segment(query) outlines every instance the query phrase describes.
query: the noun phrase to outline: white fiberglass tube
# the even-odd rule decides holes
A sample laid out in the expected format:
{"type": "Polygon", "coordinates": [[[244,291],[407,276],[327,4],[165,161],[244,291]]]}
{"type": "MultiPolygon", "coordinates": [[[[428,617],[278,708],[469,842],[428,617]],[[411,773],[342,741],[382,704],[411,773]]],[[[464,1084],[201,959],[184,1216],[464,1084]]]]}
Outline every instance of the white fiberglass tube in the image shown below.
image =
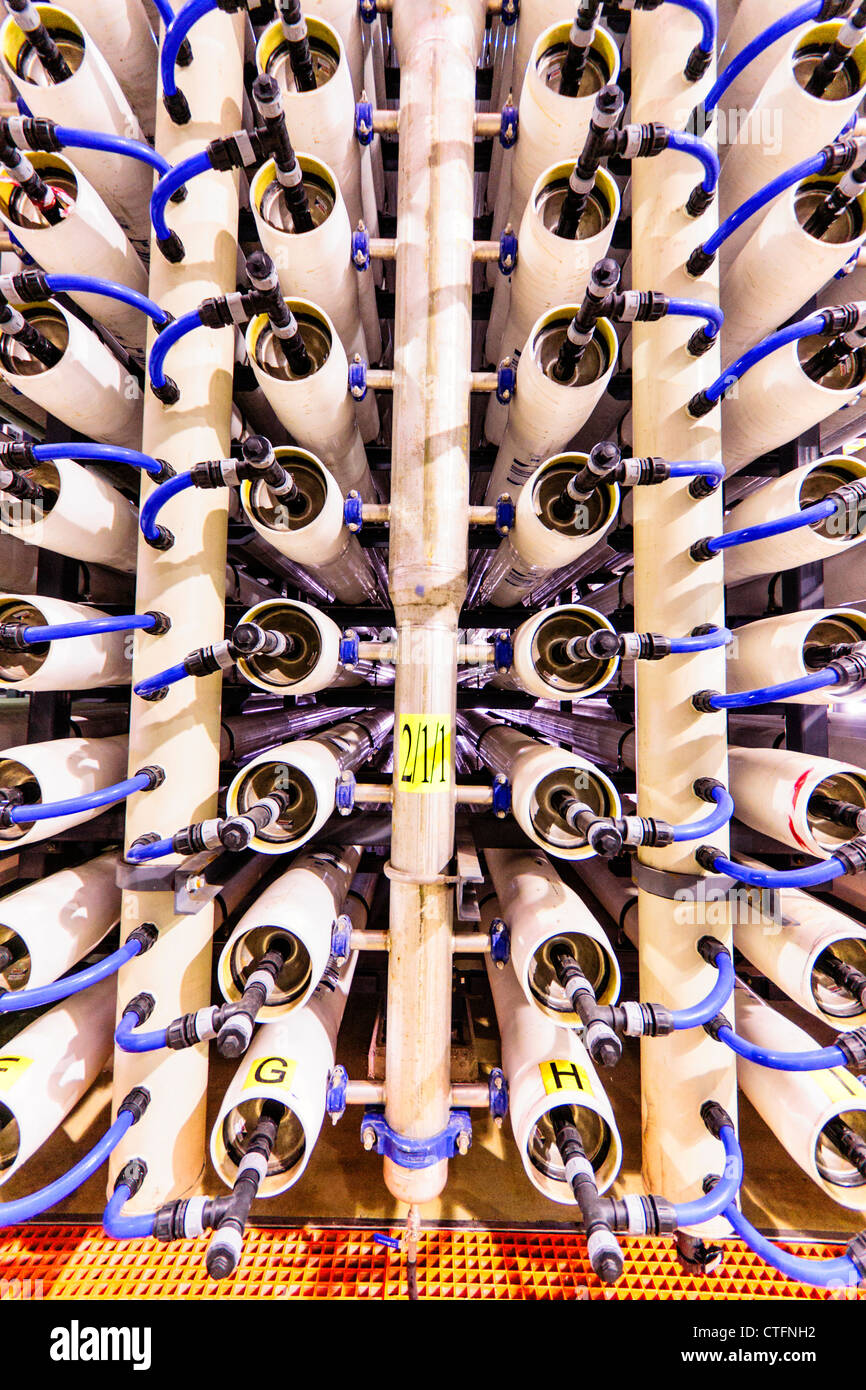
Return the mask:
{"type": "Polygon", "coordinates": [[[0,944],[12,950],[14,960],[2,973],[8,989],[36,988],[59,979],[79,961],[88,955],[120,921],[120,891],[115,882],[118,855],[112,852],[87,861],[72,869],[64,869],[28,884],[0,899],[0,944]]]}
{"type": "Polygon", "coordinates": [[[548,311],[537,320],[521,355],[517,370],[515,393],[509,408],[507,422],[488,485],[486,500],[491,505],[506,491],[515,498],[542,461],[564,448],[586,422],[606,389],[616,363],[618,343],[612,324],[607,319],[599,319],[592,338],[570,383],[559,382],[552,375],[560,345],[580,304],[567,304],[548,311]]]}
{"type": "Polygon", "coordinates": [[[618,962],[606,934],[579,897],[561,878],[546,856],[539,851],[485,849],[485,858],[491,875],[500,913],[510,929],[512,965],[527,1001],[561,1026],[574,1027],[580,1022],[557,978],[550,954],[554,944],[569,944],[581,970],[589,981],[600,1004],[612,1004],[618,1000],[621,980],[618,962]]]}
{"type": "Polygon", "coordinates": [[[521,0],[514,47],[514,70],[512,91],[515,101],[519,98],[533,48],[540,34],[558,23],[574,17],[572,11],[576,9],[569,0],[521,0]]]}
{"type": "Polygon", "coordinates": [[[135,379],[90,328],[56,301],[30,304],[21,309],[22,316],[52,341],[63,354],[55,365],[47,366],[33,357],[10,335],[0,336],[0,373],[7,383],[82,435],[99,441],[137,448],[141,437],[142,394],[135,379]]]}
{"type": "MultiPolygon", "coordinates": [[[[93,634],[29,645],[22,650],[10,650],[0,645],[0,688],[34,691],[80,690],[129,684],[131,663],[131,633],[119,631],[93,634]]],[[[106,614],[92,607],[55,598],[38,596],[32,597],[0,593],[0,623],[21,623],[27,626],[42,626],[105,618],[106,614]]]]}
{"type": "Polygon", "coordinates": [[[622,1144],[611,1106],[594,1066],[575,1030],[558,1026],[526,1000],[511,963],[498,971],[489,958],[485,960],[502,1043],[502,1065],[509,1087],[509,1114],[515,1139],[527,1177],[543,1196],[566,1205],[576,1204],[556,1143],[550,1112],[559,1105],[571,1106],[600,1192],[605,1192],[617,1176],[622,1160],[622,1144]]]}
{"type": "MultiPolygon", "coordinates": [[[[805,660],[806,653],[814,647],[838,643],[857,643],[866,641],[866,616],[851,608],[811,609],[769,617],[737,627],[726,665],[727,692],[736,693],[798,679],[813,673],[805,660]]],[[[800,695],[786,697],[786,703],[825,705],[862,700],[861,690],[830,685],[800,695]]]]}
{"type": "Polygon", "coordinates": [[[618,658],[573,658],[566,649],[572,640],[586,637],[597,631],[615,631],[606,618],[583,605],[567,604],[545,610],[524,621],[513,634],[513,663],[510,671],[494,676],[492,684],[500,688],[521,690],[540,699],[556,701],[586,698],[605,688],[614,677],[619,666],[618,658]]]}
{"type": "Polygon", "coordinates": [[[737,818],[753,829],[809,855],[826,858],[855,835],[853,830],[836,824],[809,805],[815,792],[866,809],[866,770],[839,760],[785,749],[729,747],[730,785],[735,804],[737,818]]]}
{"type": "Polygon", "coordinates": [[[71,0],[69,10],[98,41],[100,50],[149,138],[153,137],[154,129],[158,49],[142,0],[71,0]]]}
{"type": "MultiPolygon", "coordinates": [[[[36,5],[44,24],[55,36],[73,75],[58,85],[47,80],[42,65],[14,18],[8,15],[0,29],[0,66],[34,116],[52,119],[69,126],[143,140],[143,133],[134,113],[98,47],[86,31],[68,12],[53,5],[36,5]]],[[[76,149],[75,161],[134,239],[146,247],[149,228],[149,202],[153,181],[152,170],[142,162],[102,151],[76,149]]]]}
{"type": "Polygon", "coordinates": [[[46,490],[40,505],[23,503],[13,506],[10,498],[0,509],[0,532],[26,543],[88,562],[103,564],[127,573],[134,572],[137,537],[137,515],[135,507],[116,489],[106,482],[95,472],[69,459],[37,463],[32,475],[46,490]]]}
{"type": "MultiPolygon", "coordinates": [[[[719,146],[727,145],[751,109],[765,82],[791,44],[791,36],[787,35],[766,46],[731,84],[723,95],[718,110],[725,115],[719,124],[719,146]]],[[[734,13],[719,64],[720,72],[754,39],[769,26],[793,11],[792,0],[735,0],[734,13]]],[[[794,31],[794,36],[802,36],[808,27],[804,25],[794,31]]]]}
{"type": "Polygon", "coordinates": [[[258,1017],[263,1024],[305,1006],[318,986],[331,956],[333,925],[342,910],[361,856],[360,848],[350,846],[342,849],[326,849],[297,857],[291,867],[254,900],[237,923],[219,958],[218,981],[224,1000],[236,1003],[241,997],[249,977],[264,954],[279,942],[287,959],[272,986],[258,1017]]]}
{"type": "Polygon", "coordinates": [[[298,322],[314,369],[305,377],[294,377],[264,314],[250,321],[246,334],[247,352],[258,383],[278,418],[302,448],[311,450],[328,467],[344,495],[356,488],[365,502],[375,500],[375,493],[355,413],[355,404],[348,388],[348,365],[345,350],[329,316],[315,304],[295,297],[285,300],[298,322]]]}
{"type": "MultiPolygon", "coordinates": [[[[779,1141],[802,1170],[835,1202],[858,1211],[866,1210],[866,1185],[860,1175],[836,1148],[826,1131],[833,1121],[843,1120],[861,1139],[866,1137],[866,1092],[858,1079],[844,1067],[805,1073],[780,1071],[738,1058],[737,1068],[739,1085],[779,1141]]],[[[736,1026],[739,1033],[755,1046],[784,1051],[805,1051],[815,1049],[815,1039],[746,990],[736,990],[736,1026]]]]}
{"type": "Polygon", "coordinates": [[[494,554],[478,591],[478,601],[505,607],[517,604],[551,573],[572,563],[602,540],[613,524],[619,510],[620,492],[617,484],[608,484],[596,490],[588,500],[575,508],[571,518],[564,520],[556,514],[556,504],[569,479],[588,462],[588,455],[575,453],[554,455],[538,467],[521,490],[516,503],[514,524],[494,554]]]}
{"type": "Polygon", "coordinates": [[[326,614],[305,603],[286,599],[274,599],[256,604],[242,616],[241,622],[250,622],[291,637],[291,651],[279,656],[251,656],[238,661],[238,667],[245,678],[258,688],[294,696],[358,683],[366,677],[368,666],[359,664],[359,669],[347,670],[340,662],[341,629],[326,614]]]}
{"type": "MultiPolygon", "coordinates": [[[[118,735],[106,738],[65,738],[7,748],[0,752],[0,790],[23,788],[27,803],[50,803],[88,794],[123,780],[126,773],[127,736],[118,735]]],[[[64,830],[92,820],[101,813],[101,807],[0,829],[0,853],[51,838],[64,830]]]]}
{"type": "MultiPolygon", "coordinates": [[[[76,274],[100,277],[129,287],[140,293],[147,293],[147,275],[139,257],[99,193],[70,161],[56,153],[32,152],[27,158],[45,182],[60,192],[66,206],[63,221],[52,226],[7,173],[0,168],[0,218],[37,264],[48,273],[68,273],[73,266],[76,274]]],[[[75,292],[70,296],[90,315],[104,324],[130,348],[141,349],[145,342],[146,318],[139,310],[104,296],[75,292]]]]}
{"type": "Polygon", "coordinates": [[[56,1005],[22,1030],[0,1053],[0,1184],[5,1183],[50,1136],[89,1089],[111,1057],[113,1038],[115,982],[110,978],[56,1005]]]}

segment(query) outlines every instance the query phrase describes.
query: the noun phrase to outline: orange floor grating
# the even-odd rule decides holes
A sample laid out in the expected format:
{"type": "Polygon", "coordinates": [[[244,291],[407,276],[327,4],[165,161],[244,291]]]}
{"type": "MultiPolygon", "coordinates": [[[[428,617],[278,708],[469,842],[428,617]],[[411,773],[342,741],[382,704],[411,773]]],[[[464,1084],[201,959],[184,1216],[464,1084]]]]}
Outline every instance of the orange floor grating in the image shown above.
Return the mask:
{"type": "MultiPolygon", "coordinates": [[[[376,1243],[370,1230],[311,1228],[249,1231],[239,1270],[229,1283],[217,1285],[207,1277],[204,1266],[205,1241],[181,1241],[166,1246],[140,1241],[117,1243],[105,1237],[98,1226],[26,1226],[8,1229],[0,1238],[0,1297],[62,1299],[252,1299],[278,1297],[310,1300],[406,1298],[406,1284],[399,1253],[376,1243]]],[[[545,1301],[584,1299],[658,1300],[676,1299],[827,1298],[833,1294],[798,1284],[775,1272],[737,1242],[728,1245],[721,1272],[701,1280],[683,1274],[668,1240],[625,1238],[626,1272],[614,1291],[605,1289],[590,1271],[583,1238],[563,1233],[434,1229],[423,1233],[419,1262],[419,1296],[439,1300],[490,1299],[545,1301]]],[[[841,1253],[841,1246],[799,1243],[787,1245],[795,1253],[824,1256],[841,1253]]]]}

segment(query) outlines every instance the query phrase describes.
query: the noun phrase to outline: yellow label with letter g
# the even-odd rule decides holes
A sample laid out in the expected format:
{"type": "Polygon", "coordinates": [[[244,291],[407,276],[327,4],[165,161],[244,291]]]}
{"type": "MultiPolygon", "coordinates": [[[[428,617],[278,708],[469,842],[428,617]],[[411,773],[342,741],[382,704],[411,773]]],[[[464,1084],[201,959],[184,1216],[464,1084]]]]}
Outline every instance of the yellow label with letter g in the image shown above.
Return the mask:
{"type": "Polygon", "coordinates": [[[257,1089],[262,1086],[267,1086],[290,1092],[298,1061],[277,1055],[271,1055],[256,1060],[250,1067],[243,1089],[257,1089]]]}
{"type": "Polygon", "coordinates": [[[435,716],[404,714],[399,719],[397,777],[400,788],[417,793],[447,791],[451,785],[451,720],[449,716],[435,716]]]}
{"type": "Polygon", "coordinates": [[[8,1055],[0,1055],[0,1092],[10,1089],[30,1066],[33,1059],[20,1056],[8,1055]]]}
{"type": "Polygon", "coordinates": [[[580,1090],[592,1095],[592,1087],[589,1076],[585,1069],[568,1060],[551,1060],[538,1064],[544,1086],[545,1092],[549,1095],[562,1090],[580,1090]]]}

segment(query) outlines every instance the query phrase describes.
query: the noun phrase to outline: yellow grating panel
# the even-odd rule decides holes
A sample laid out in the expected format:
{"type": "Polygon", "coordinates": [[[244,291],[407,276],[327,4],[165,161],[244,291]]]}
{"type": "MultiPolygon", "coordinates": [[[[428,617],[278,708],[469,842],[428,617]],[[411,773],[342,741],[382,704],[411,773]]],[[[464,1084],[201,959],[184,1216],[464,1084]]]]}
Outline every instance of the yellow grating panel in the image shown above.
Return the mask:
{"type": "MultiPolygon", "coordinates": [[[[15,1280],[44,1299],[233,1299],[288,1298],[312,1300],[406,1298],[406,1281],[399,1252],[375,1243],[370,1230],[331,1229],[251,1230],[247,1236],[240,1268],[230,1281],[217,1285],[207,1277],[204,1264],[205,1241],[180,1241],[166,1246],[147,1241],[113,1242],[96,1226],[22,1226],[0,1234],[0,1274],[10,1297],[20,1296],[15,1280]]],[[[543,1301],[586,1299],[655,1300],[678,1299],[825,1299],[833,1294],[797,1284],[771,1269],[738,1242],[728,1243],[721,1272],[702,1279],[683,1274],[669,1240],[625,1238],[626,1272],[614,1290],[605,1289],[591,1272],[583,1239],[578,1235],[513,1231],[431,1230],[423,1232],[419,1262],[420,1298],[447,1300],[493,1299],[543,1301]]],[[[825,1257],[841,1253],[841,1247],[795,1242],[785,1247],[798,1254],[825,1257]]]]}

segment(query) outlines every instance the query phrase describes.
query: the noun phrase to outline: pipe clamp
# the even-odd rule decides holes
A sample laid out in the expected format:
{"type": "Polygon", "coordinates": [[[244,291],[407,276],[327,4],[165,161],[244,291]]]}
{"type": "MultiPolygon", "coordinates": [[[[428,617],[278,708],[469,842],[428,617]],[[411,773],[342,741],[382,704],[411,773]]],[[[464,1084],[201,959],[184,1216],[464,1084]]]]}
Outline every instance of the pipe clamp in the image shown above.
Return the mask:
{"type": "Polygon", "coordinates": [[[362,1142],[400,1167],[413,1170],[427,1168],[442,1160],[454,1157],[456,1153],[465,1153],[471,1145],[472,1129],[469,1113],[464,1110],[452,1110],[448,1124],[439,1134],[427,1139],[417,1139],[396,1133],[387,1122],[382,1110],[373,1109],[365,1111],[361,1125],[362,1142]]]}

